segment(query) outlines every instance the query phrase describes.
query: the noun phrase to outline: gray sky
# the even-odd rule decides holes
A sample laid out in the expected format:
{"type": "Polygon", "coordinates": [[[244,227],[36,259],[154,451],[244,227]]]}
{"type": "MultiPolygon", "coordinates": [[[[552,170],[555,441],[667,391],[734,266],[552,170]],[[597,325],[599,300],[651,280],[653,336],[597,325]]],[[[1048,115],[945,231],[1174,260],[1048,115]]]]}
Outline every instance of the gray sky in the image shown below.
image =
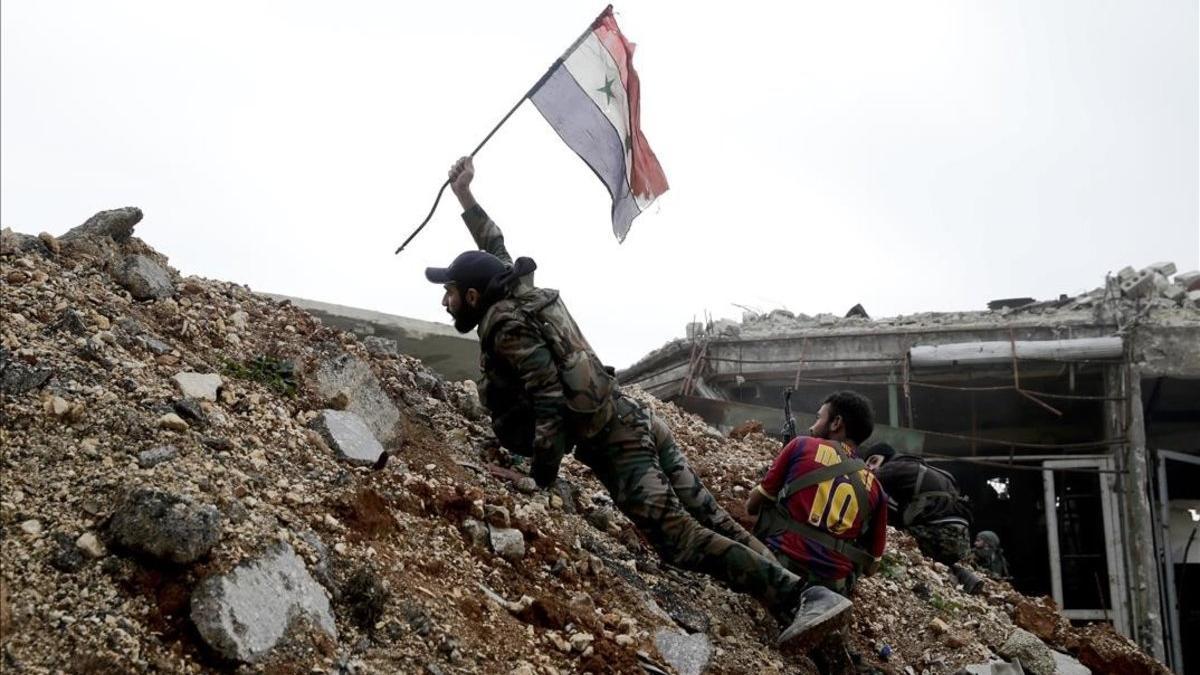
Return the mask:
{"type": "MultiPolygon", "coordinates": [[[[608,193],[527,102],[477,158],[476,196],[505,230],[511,251],[539,261],[539,285],[558,288],[603,359],[622,367],[681,332],[694,315],[741,316],[732,304],[840,314],[859,301],[872,315],[982,308],[989,299],[1026,295],[1045,298],[1096,288],[1106,271],[1173,259],[1182,271],[1200,266],[1199,5],[1193,0],[947,2],[725,3],[629,2],[615,6],[623,32],[640,46],[634,61],[642,77],[644,130],[673,188],[639,218],[623,246],[611,236],[608,193]]],[[[185,273],[246,283],[253,288],[441,321],[440,289],[422,280],[425,265],[442,265],[471,244],[450,194],[426,231],[398,258],[391,253],[424,215],[451,161],[471,148],[603,7],[602,2],[79,2],[5,1],[0,18],[0,222],[19,231],[61,233],[101,209],[137,204],[147,215],[137,233],[185,273]]]]}

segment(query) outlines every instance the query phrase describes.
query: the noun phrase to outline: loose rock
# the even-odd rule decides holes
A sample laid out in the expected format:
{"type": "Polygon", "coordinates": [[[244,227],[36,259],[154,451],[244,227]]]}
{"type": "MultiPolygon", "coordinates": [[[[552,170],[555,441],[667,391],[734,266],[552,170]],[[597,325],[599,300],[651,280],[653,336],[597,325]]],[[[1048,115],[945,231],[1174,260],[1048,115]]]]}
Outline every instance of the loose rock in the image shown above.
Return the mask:
{"type": "Polygon", "coordinates": [[[355,412],[327,409],[322,411],[311,423],[311,427],[316,430],[330,447],[336,451],[339,457],[353,464],[366,465],[374,465],[384,452],[383,447],[363,420],[355,412]]]}
{"type": "Polygon", "coordinates": [[[138,464],[143,468],[151,468],[157,465],[174,459],[178,454],[178,448],[169,445],[154,448],[149,450],[143,451],[138,454],[138,464]]]}
{"type": "Polygon", "coordinates": [[[315,581],[290,545],[282,543],[260,558],[240,565],[230,573],[207,578],[201,582],[191,596],[191,618],[200,634],[209,646],[226,658],[251,663],[261,660],[301,621],[306,621],[336,641],[338,633],[328,599],[322,586],[315,581]]]}
{"type": "Polygon", "coordinates": [[[165,269],[151,258],[141,255],[132,255],[125,258],[115,271],[114,278],[121,286],[128,290],[135,300],[151,300],[171,297],[175,291],[170,275],[165,269]]]}
{"type": "Polygon", "coordinates": [[[1008,659],[1019,659],[1024,669],[1034,675],[1055,675],[1055,662],[1050,649],[1036,636],[1020,628],[1016,628],[999,650],[1000,655],[1008,659]]]}
{"type": "Polygon", "coordinates": [[[220,375],[213,373],[180,372],[173,376],[173,380],[185,398],[217,401],[217,392],[223,382],[220,375]]]}
{"type": "Polygon", "coordinates": [[[190,498],[150,488],[139,488],[132,491],[116,509],[109,524],[109,530],[117,544],[132,551],[179,564],[191,563],[205,555],[219,540],[222,532],[220,515],[215,506],[197,503],[190,498]]]}
{"type": "Polygon", "coordinates": [[[158,420],[158,427],[174,431],[186,431],[190,425],[178,415],[174,413],[168,413],[161,416],[158,420]]]}
{"type": "Polygon", "coordinates": [[[106,552],[104,545],[94,533],[90,532],[84,532],[75,542],[75,546],[85,554],[92,558],[99,558],[104,556],[106,552]]]}
{"type": "Polygon", "coordinates": [[[661,655],[681,675],[700,675],[707,667],[712,654],[712,648],[707,636],[701,633],[687,635],[673,630],[661,629],[655,635],[655,643],[661,655]]]}
{"type": "Polygon", "coordinates": [[[71,241],[93,236],[109,237],[118,242],[126,241],[131,237],[133,229],[141,220],[143,216],[141,209],[133,206],[99,212],[80,225],[70,230],[61,237],[61,241],[71,241]]]}
{"type": "Polygon", "coordinates": [[[525,555],[525,544],[523,536],[519,530],[508,528],[489,527],[490,543],[493,550],[501,557],[513,563],[520,561],[525,555]]]}

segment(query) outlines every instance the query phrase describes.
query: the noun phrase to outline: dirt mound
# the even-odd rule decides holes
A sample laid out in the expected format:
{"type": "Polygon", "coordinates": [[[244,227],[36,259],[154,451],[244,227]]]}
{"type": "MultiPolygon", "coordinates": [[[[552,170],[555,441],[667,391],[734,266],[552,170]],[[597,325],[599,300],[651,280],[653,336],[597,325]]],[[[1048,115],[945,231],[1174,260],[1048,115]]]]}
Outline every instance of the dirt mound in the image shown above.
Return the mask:
{"type": "MultiPolygon", "coordinates": [[[[414,358],[370,352],[351,335],[331,329],[297,308],[259,296],[236,284],[179,276],[162,256],[129,234],[142,213],[122,210],[88,221],[107,223],[60,239],[3,232],[3,326],[0,330],[0,380],[4,387],[0,423],[0,626],[5,672],[203,672],[236,669],[240,660],[264,672],[445,673],[671,672],[684,656],[714,672],[946,672],[991,658],[1019,624],[1086,662],[1126,663],[1119,672],[1156,672],[1156,666],[1121,637],[1095,629],[1077,630],[1045,618],[1006,585],[989,584],[984,596],[964,596],[943,568],[922,558],[906,535],[891,536],[884,573],[860,582],[849,637],[803,657],[784,657],[773,647],[775,629],[759,605],[703,577],[664,565],[645,546],[585,467],[568,460],[558,490],[538,492],[524,474],[524,463],[501,449],[479,416],[474,387],[444,382],[414,358]],[[168,513],[130,535],[150,539],[135,550],[115,540],[109,524],[137,487],[170,495],[168,513]],[[343,438],[313,422],[330,409],[354,414],[374,438],[343,438]],[[371,463],[345,461],[350,443],[358,453],[381,439],[386,455],[371,463]],[[200,557],[183,565],[152,553],[186,543],[200,557]],[[213,613],[199,622],[192,612],[201,592],[213,613]],[[287,616],[244,617],[285,606],[287,616]]],[[[734,514],[777,448],[759,432],[730,440],[673,407],[634,391],[662,414],[715,494],[734,514]]]]}

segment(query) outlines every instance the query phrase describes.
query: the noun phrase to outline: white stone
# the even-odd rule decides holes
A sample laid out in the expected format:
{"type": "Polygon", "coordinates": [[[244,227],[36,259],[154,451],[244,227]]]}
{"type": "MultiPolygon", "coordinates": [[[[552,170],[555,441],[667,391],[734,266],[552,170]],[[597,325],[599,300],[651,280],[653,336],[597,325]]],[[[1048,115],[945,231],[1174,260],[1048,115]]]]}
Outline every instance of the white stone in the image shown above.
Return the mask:
{"type": "Polygon", "coordinates": [[[690,635],[672,630],[662,629],[655,634],[655,643],[660,653],[667,662],[681,675],[699,675],[707,668],[712,652],[712,647],[707,637],[702,632],[690,635]]]}
{"type": "Polygon", "coordinates": [[[315,429],[340,458],[352,463],[362,465],[374,465],[384,452],[384,448],[363,419],[354,412],[330,409],[322,410],[309,426],[315,429]]]}
{"type": "Polygon", "coordinates": [[[41,522],[35,519],[31,519],[22,522],[20,525],[20,529],[27,534],[36,536],[42,533],[43,527],[41,522]]]}
{"type": "Polygon", "coordinates": [[[189,427],[188,423],[175,413],[167,413],[159,418],[158,423],[159,427],[175,431],[186,431],[189,427]]]}
{"type": "Polygon", "coordinates": [[[253,663],[265,657],[287,633],[295,619],[304,618],[337,641],[337,630],[329,600],[323,587],[315,581],[290,545],[283,542],[262,557],[240,565],[228,574],[212,576],[203,580],[192,594],[190,615],[200,634],[211,647],[226,658],[253,663]]]}
{"type": "Polygon", "coordinates": [[[76,540],[75,544],[79,549],[92,558],[99,558],[105,555],[105,548],[102,542],[91,532],[85,532],[76,540]]]}
{"type": "Polygon", "coordinates": [[[523,559],[525,552],[525,545],[523,535],[518,529],[489,527],[489,531],[491,547],[498,555],[507,560],[514,563],[523,559]]]}
{"type": "Polygon", "coordinates": [[[217,391],[223,383],[221,375],[211,373],[179,372],[172,378],[185,398],[199,399],[213,401],[217,401],[217,391]]]}
{"type": "Polygon", "coordinates": [[[573,651],[582,652],[594,641],[594,637],[591,633],[582,632],[572,635],[569,640],[573,651]]]}

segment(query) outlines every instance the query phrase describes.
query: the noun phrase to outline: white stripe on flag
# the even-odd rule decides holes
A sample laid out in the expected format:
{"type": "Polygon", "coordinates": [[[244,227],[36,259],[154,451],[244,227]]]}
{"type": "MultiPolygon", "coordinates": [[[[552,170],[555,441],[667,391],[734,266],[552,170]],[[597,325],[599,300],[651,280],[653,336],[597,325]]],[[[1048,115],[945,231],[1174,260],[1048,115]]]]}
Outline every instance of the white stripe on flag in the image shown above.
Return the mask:
{"type": "MultiPolygon", "coordinates": [[[[564,61],[565,67],[583,90],[615,128],[625,148],[626,181],[632,174],[632,153],[630,141],[629,107],[627,93],[621,80],[617,64],[593,31],[564,61]],[[611,99],[605,89],[612,93],[611,99]]],[[[632,194],[639,209],[643,209],[654,199],[644,199],[632,194]]]]}

